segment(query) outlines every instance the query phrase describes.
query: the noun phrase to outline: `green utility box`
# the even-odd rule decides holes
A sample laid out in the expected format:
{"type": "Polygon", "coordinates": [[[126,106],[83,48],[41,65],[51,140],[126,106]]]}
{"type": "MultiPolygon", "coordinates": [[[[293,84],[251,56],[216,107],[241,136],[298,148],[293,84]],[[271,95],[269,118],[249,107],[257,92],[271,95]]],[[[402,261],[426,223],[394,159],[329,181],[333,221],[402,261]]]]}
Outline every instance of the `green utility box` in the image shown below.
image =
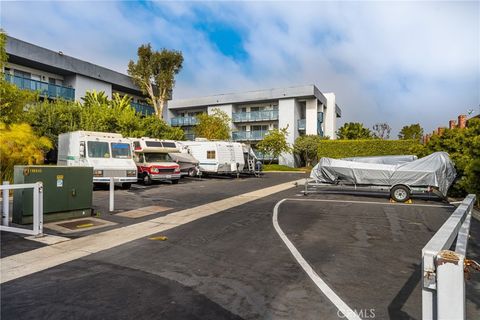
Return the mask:
{"type": "MultiPolygon", "coordinates": [[[[55,166],[22,166],[14,166],[14,183],[19,184],[41,182],[43,183],[43,205],[44,221],[52,221],[78,217],[91,216],[92,212],[93,172],[93,167],[55,166]]],[[[14,191],[13,204],[13,213],[12,222],[19,224],[28,224],[33,222],[33,189],[19,189],[14,191]]]]}

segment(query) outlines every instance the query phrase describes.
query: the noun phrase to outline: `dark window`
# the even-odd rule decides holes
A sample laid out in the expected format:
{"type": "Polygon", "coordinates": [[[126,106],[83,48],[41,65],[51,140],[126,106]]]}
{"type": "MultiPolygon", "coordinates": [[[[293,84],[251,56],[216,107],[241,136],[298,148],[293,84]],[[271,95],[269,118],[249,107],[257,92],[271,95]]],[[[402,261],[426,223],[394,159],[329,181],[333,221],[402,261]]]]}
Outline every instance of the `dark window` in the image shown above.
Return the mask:
{"type": "Polygon", "coordinates": [[[145,142],[147,147],[162,147],[162,143],[158,141],[147,141],[145,142]]]}
{"type": "Polygon", "coordinates": [[[215,153],[217,152],[213,151],[207,151],[207,159],[215,159],[215,153]]]}
{"type": "Polygon", "coordinates": [[[56,84],[56,79],[54,78],[49,78],[49,83],[52,84],[56,84]]]}
{"type": "Polygon", "coordinates": [[[131,148],[130,144],[126,143],[111,143],[112,153],[113,158],[130,159],[131,157],[131,148]]]}
{"type": "Polygon", "coordinates": [[[110,158],[109,146],[108,142],[89,141],[87,142],[88,152],[88,156],[92,158],[110,158]]]}
{"type": "Polygon", "coordinates": [[[163,146],[163,147],[168,148],[176,148],[176,147],[175,143],[171,142],[162,142],[163,146]]]}

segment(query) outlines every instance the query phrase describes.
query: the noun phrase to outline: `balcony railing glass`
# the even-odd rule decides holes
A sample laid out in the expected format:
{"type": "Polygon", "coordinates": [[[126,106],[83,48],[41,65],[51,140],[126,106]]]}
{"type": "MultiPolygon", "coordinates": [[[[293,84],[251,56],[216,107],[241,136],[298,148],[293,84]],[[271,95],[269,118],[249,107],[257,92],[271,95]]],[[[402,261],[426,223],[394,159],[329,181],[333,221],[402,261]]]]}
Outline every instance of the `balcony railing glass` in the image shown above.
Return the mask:
{"type": "Polygon", "coordinates": [[[264,110],[262,111],[245,112],[233,113],[232,116],[232,121],[235,122],[248,122],[265,121],[269,121],[278,120],[278,110],[264,110]]]}
{"type": "Polygon", "coordinates": [[[13,75],[9,74],[5,74],[5,79],[9,82],[14,84],[21,89],[36,91],[42,96],[54,99],[55,98],[61,98],[67,100],[75,100],[75,89],[58,85],[31,79],[13,75]]]}
{"type": "Polygon", "coordinates": [[[255,130],[253,131],[240,131],[232,132],[232,139],[235,141],[255,141],[262,140],[264,137],[268,132],[268,131],[259,130],[255,130]]]}
{"type": "Polygon", "coordinates": [[[176,117],[171,119],[171,126],[195,126],[197,123],[197,118],[195,117],[176,117]]]}
{"type": "Polygon", "coordinates": [[[131,102],[132,109],[133,108],[134,108],[136,112],[146,116],[149,115],[155,114],[155,111],[153,107],[149,105],[139,103],[135,102],[131,102]]]}

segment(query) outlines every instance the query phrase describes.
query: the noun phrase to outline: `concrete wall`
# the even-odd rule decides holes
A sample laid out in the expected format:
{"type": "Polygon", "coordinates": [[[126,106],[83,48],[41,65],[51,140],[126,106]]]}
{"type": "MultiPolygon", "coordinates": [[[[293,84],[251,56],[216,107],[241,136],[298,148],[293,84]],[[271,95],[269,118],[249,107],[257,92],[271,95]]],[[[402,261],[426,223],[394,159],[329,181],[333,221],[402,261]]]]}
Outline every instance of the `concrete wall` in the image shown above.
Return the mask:
{"type": "Polygon", "coordinates": [[[324,93],[325,98],[326,96],[327,101],[324,112],[324,135],[330,137],[330,139],[336,139],[336,112],[335,108],[336,104],[335,99],[335,94],[333,93],[324,93]]]}
{"type": "MultiPolygon", "coordinates": [[[[296,99],[292,98],[293,99],[283,99],[279,100],[279,124],[278,122],[279,129],[284,128],[288,125],[288,130],[289,134],[287,137],[287,142],[292,146],[298,134],[297,122],[298,112],[298,106],[296,102],[296,99]]],[[[294,166],[295,164],[293,154],[290,153],[286,154],[282,154],[279,158],[279,164],[290,166],[294,166]]]]}
{"type": "Polygon", "coordinates": [[[75,88],[75,100],[80,101],[82,97],[84,97],[87,91],[91,91],[96,90],[97,92],[104,91],[106,95],[110,98],[112,97],[112,84],[108,83],[94,79],[79,75],[72,76],[65,76],[65,84],[70,85],[75,88]]]}
{"type": "Polygon", "coordinates": [[[317,129],[318,121],[317,116],[318,108],[317,103],[318,105],[318,101],[315,97],[315,99],[308,99],[306,102],[306,127],[305,134],[308,135],[316,135],[317,133],[317,129]]]}

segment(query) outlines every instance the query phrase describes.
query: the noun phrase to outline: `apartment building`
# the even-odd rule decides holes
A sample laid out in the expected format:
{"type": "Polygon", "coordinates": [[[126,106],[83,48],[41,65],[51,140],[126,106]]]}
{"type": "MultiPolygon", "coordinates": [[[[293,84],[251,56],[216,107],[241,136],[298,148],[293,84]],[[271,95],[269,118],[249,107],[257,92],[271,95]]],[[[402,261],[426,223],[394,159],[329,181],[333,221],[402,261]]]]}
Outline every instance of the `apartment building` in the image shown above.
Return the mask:
{"type": "Polygon", "coordinates": [[[132,99],[132,107],[144,114],[154,114],[154,109],[146,103],[146,98],[138,87],[134,84],[129,76],[64,54],[60,51],[56,52],[9,36],[6,43],[6,51],[8,55],[8,60],[4,71],[6,80],[11,82],[23,89],[38,91],[42,99],[60,99],[80,101],[88,90],[104,91],[109,98],[116,92],[123,96],[128,94],[132,99]]]}
{"type": "MultiPolygon", "coordinates": [[[[211,113],[217,108],[227,113],[231,119],[230,127],[232,140],[249,144],[254,147],[265,135],[269,130],[288,127],[288,142],[292,145],[298,136],[306,134],[311,135],[328,136],[335,140],[336,122],[337,118],[341,117],[341,109],[335,104],[335,93],[321,93],[315,85],[272,89],[219,95],[204,97],[170,101],[168,105],[168,119],[172,126],[178,126],[183,128],[189,139],[194,139],[195,116],[200,113],[211,113]]],[[[295,160],[293,154],[284,154],[279,158],[279,163],[291,166],[295,166],[295,160]]]]}

